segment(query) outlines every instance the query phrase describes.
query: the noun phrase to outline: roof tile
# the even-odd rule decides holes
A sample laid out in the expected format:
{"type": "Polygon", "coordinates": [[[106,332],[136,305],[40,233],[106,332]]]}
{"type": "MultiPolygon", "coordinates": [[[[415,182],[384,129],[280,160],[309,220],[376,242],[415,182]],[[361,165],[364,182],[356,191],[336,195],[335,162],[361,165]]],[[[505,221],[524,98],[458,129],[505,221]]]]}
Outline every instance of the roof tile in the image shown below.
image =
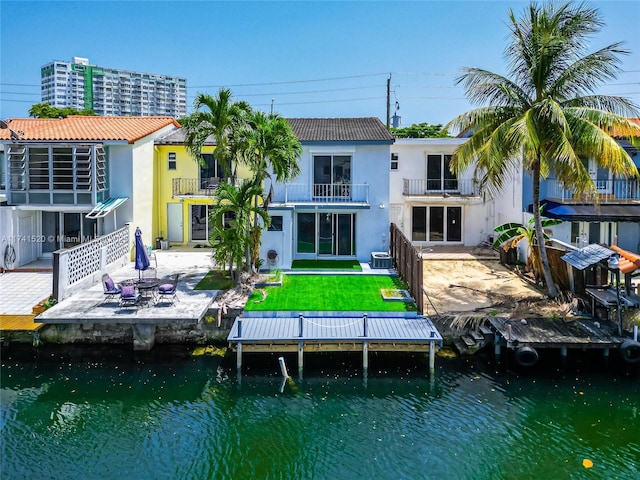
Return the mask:
{"type": "Polygon", "coordinates": [[[294,133],[301,142],[318,141],[356,142],[369,141],[382,141],[393,142],[393,137],[378,118],[374,117],[362,117],[358,118],[288,118],[287,120],[290,124],[294,133]]]}
{"type": "Polygon", "coordinates": [[[179,128],[179,123],[171,117],[165,116],[143,117],[121,117],[81,116],[71,116],[61,119],[42,119],[20,118],[12,119],[9,125],[9,129],[0,129],[0,140],[7,140],[11,138],[11,131],[20,132],[20,140],[27,141],[126,141],[131,144],[140,139],[162,128],[172,125],[179,128]]]}

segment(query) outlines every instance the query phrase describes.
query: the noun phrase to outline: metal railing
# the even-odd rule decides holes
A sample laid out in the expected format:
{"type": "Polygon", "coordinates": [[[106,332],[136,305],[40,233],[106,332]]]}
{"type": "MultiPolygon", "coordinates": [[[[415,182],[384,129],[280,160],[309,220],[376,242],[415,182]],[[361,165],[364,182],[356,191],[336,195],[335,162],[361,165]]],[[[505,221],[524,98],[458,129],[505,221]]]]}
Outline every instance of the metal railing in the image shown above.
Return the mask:
{"type": "Polygon", "coordinates": [[[640,181],[636,179],[617,179],[613,180],[607,179],[599,179],[593,180],[598,193],[596,199],[596,195],[587,193],[578,194],[572,189],[566,188],[559,182],[555,179],[546,179],[546,198],[551,199],[557,199],[563,202],[572,203],[580,203],[597,201],[601,203],[626,203],[640,201],[640,181]]]}
{"type": "Polygon", "coordinates": [[[283,188],[275,188],[273,202],[296,202],[329,203],[347,203],[351,202],[362,203],[369,203],[369,184],[335,183],[327,184],[285,184],[283,188]]]}
{"type": "MultiPolygon", "coordinates": [[[[187,178],[176,178],[172,180],[172,196],[192,196],[209,197],[213,196],[217,187],[221,183],[231,183],[231,179],[217,179],[213,180],[209,179],[187,178]]],[[[247,180],[235,178],[235,185],[237,186],[241,185],[247,180]]]]}
{"type": "Polygon", "coordinates": [[[479,190],[471,178],[462,180],[458,179],[403,179],[403,195],[445,195],[443,194],[466,196],[479,196],[479,190]]]}

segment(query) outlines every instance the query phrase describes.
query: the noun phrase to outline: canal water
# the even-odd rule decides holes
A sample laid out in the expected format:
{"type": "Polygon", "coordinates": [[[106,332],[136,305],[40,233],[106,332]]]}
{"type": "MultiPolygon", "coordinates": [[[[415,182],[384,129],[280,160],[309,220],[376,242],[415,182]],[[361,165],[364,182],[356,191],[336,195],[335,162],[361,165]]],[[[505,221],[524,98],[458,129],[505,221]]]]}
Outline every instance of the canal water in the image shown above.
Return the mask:
{"type": "MultiPolygon", "coordinates": [[[[156,346],[152,352],[134,353],[126,349],[47,347],[37,349],[9,347],[2,350],[0,409],[1,451],[0,479],[13,479],[415,479],[640,479],[640,373],[612,359],[605,366],[602,357],[571,355],[569,364],[560,368],[555,357],[527,372],[509,364],[508,358],[498,365],[489,356],[466,359],[437,359],[435,380],[427,378],[428,364],[424,357],[371,355],[369,374],[363,378],[359,356],[330,357],[320,356],[306,358],[304,378],[283,383],[276,356],[247,357],[242,379],[237,378],[233,357],[193,356],[188,348],[156,346]]],[[[286,357],[290,370],[295,367],[295,358],[286,357]]]]}

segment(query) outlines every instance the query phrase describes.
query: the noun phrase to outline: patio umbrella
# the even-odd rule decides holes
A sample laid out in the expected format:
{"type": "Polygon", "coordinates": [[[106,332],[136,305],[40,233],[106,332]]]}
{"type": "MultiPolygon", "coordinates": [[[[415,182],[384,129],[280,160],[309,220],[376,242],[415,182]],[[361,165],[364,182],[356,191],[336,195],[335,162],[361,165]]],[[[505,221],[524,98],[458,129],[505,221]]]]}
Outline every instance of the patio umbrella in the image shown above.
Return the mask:
{"type": "Polygon", "coordinates": [[[148,254],[147,249],[143,242],[142,237],[142,232],[138,226],[135,233],[135,269],[139,271],[139,281],[141,278],[141,272],[148,269],[150,265],[150,260],[148,254]]]}

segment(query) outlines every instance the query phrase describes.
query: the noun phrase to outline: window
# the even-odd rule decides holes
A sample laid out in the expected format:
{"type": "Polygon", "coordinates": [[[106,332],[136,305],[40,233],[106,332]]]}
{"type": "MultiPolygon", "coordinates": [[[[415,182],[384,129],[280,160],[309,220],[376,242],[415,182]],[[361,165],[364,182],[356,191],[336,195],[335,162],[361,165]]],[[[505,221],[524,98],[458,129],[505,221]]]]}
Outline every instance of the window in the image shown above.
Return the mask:
{"type": "Polygon", "coordinates": [[[313,197],[332,197],[337,196],[346,197],[350,197],[350,188],[348,187],[351,183],[351,155],[314,155],[313,197]]]}
{"type": "Polygon", "coordinates": [[[461,242],[462,226],[462,211],[461,207],[430,206],[431,207],[417,206],[412,208],[412,241],[447,242],[461,242]]]}
{"type": "Polygon", "coordinates": [[[458,188],[458,183],[455,175],[450,171],[451,155],[444,155],[436,154],[436,155],[427,155],[427,191],[456,191],[458,188]]]}
{"type": "Polygon", "coordinates": [[[282,231],[283,229],[283,217],[281,216],[271,216],[271,223],[268,228],[268,231],[282,231]]]}
{"type": "Polygon", "coordinates": [[[175,170],[177,169],[177,165],[176,154],[175,152],[169,152],[168,157],[168,169],[171,170],[175,170]]]}
{"type": "Polygon", "coordinates": [[[391,160],[390,169],[393,170],[398,170],[398,154],[396,153],[392,153],[391,156],[391,160]]]}

